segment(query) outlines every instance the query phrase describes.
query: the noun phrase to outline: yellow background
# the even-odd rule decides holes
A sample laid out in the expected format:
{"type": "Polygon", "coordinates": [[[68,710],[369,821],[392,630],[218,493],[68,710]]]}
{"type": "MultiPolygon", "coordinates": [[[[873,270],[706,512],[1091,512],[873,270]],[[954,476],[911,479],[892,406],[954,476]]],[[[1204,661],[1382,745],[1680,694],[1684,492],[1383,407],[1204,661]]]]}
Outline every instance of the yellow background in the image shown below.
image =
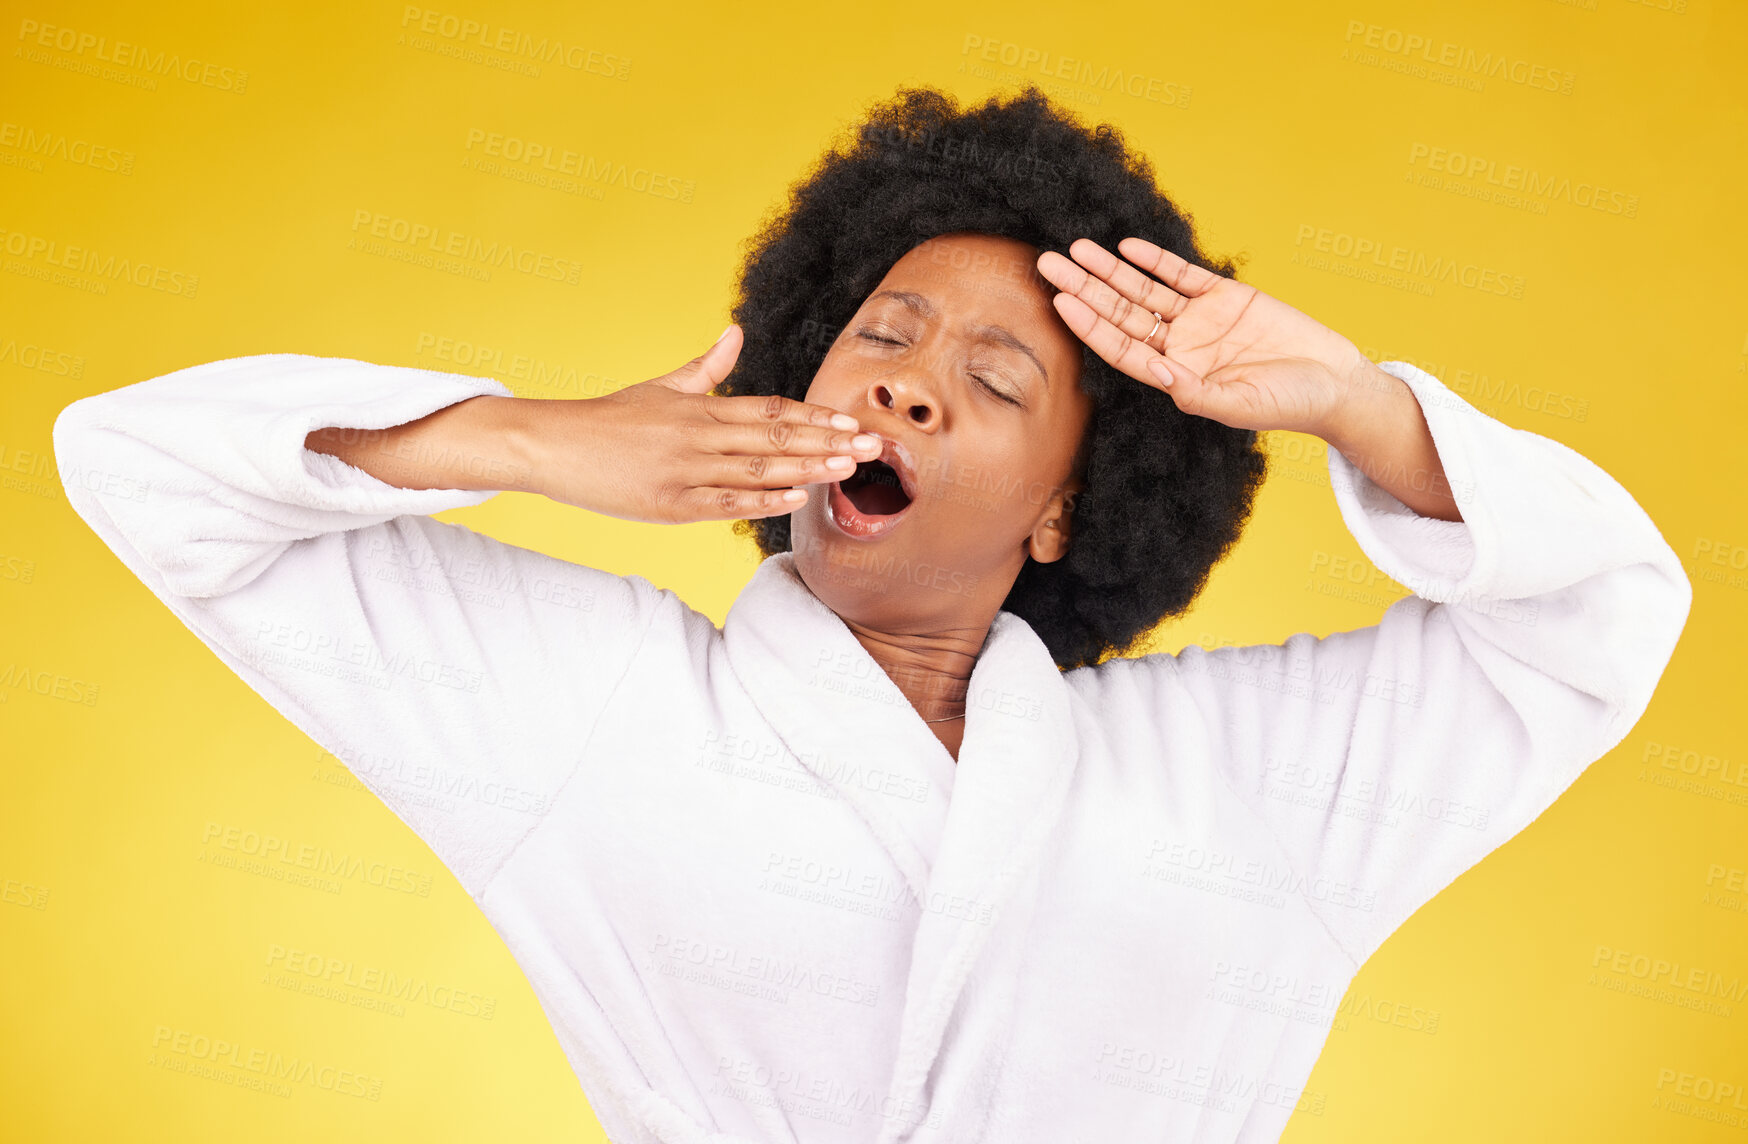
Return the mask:
{"type": "MultiPolygon", "coordinates": [[[[1748,6],[1704,0],[1504,0],[1436,6],[1261,4],[903,4],[728,16],[719,6],[467,4],[421,10],[576,43],[624,78],[548,63],[525,75],[505,51],[457,58],[398,3],[327,2],[267,16],[250,7],[25,2],[0,32],[0,508],[0,669],[48,671],[97,688],[92,704],[0,687],[0,1134],[10,1139],[603,1139],[529,986],[484,918],[414,834],[201,647],[71,513],[49,462],[51,420],[72,399],[212,359],[284,350],[479,373],[441,345],[487,346],[567,371],[578,397],[659,374],[699,353],[723,326],[743,241],[833,136],[902,82],[926,82],[972,98],[1040,75],[1042,52],[1145,78],[1133,95],[1088,81],[1050,83],[1067,107],[1120,126],[1196,219],[1211,251],[1245,255],[1244,276],[1383,356],[1414,359],[1501,421],[1563,441],[1602,465],[1644,505],[1694,576],[1693,618],[1643,722],[1542,818],[1425,907],[1362,969],[1285,1140],[1741,1140],[1715,1085],[1748,1085],[1748,998],[1711,1012],[1630,990],[1642,980],[1594,968],[1601,947],[1748,980],[1748,848],[1748,744],[1740,714],[1748,548],[1739,463],[1748,344],[1743,197],[1748,6]],[[433,877],[428,897],[351,882],[334,895],[201,861],[210,823],[397,863],[433,877]],[[276,987],[268,970],[276,947],[349,961],[493,999],[490,1020],[417,1004],[396,1015],[276,987]],[[351,245],[360,210],[580,262],[576,285],[498,268],[482,280],[351,245]],[[276,1095],[152,1063],[183,1032],[348,1068],[381,1088],[375,1101],[302,1084],[276,1095]],[[690,201],[598,182],[561,190],[481,168],[469,137],[510,136],[691,186],[690,201]],[[1490,269],[1522,283],[1522,297],[1356,277],[1367,261],[1317,252],[1347,236],[1490,269]],[[1490,55],[1570,92],[1498,76],[1464,86],[1462,67],[1397,67],[1410,36],[1469,60],[1490,55]],[[58,270],[18,235],[134,261],[147,285],[58,270]],[[37,42],[30,21],[103,39],[116,63],[37,42]],[[1556,183],[1519,201],[1475,197],[1515,165],[1556,183]],[[114,47],[117,40],[216,67],[163,77],[114,47]],[[31,151],[23,135],[75,144],[86,162],[31,151]],[[1710,756],[1735,772],[1683,773],[1710,756]]],[[[1340,522],[1315,439],[1274,435],[1276,463],[1250,531],[1190,617],[1160,631],[1153,650],[1265,641],[1369,625],[1402,590],[1370,569],[1340,522]]],[[[507,540],[669,586],[719,622],[757,559],[724,525],[634,526],[509,493],[455,518],[507,540]]]]}

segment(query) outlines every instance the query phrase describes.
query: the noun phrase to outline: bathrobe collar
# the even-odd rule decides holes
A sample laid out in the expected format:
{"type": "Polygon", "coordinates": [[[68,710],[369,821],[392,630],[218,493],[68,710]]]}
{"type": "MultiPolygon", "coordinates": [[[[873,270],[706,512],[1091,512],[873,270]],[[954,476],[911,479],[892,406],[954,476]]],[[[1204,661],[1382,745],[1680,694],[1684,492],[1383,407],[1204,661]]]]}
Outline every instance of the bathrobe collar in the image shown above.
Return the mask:
{"type": "Polygon", "coordinates": [[[1041,639],[1022,618],[999,611],[971,673],[964,733],[958,763],[840,618],[807,588],[786,551],[764,559],[727,614],[722,634],[729,665],[761,713],[796,758],[855,809],[890,855],[923,909],[913,947],[893,1094],[897,1107],[916,1107],[950,1014],[983,947],[1007,910],[1017,882],[1030,871],[1059,816],[1079,754],[1070,714],[1068,687],[1041,639]]]}

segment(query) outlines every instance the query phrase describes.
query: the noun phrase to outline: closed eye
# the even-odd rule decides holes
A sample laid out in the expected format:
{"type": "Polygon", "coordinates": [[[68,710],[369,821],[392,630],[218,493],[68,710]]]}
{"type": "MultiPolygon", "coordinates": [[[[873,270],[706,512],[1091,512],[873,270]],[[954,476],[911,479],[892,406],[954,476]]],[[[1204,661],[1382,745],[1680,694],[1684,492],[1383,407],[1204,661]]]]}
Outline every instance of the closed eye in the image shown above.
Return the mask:
{"type": "Polygon", "coordinates": [[[999,399],[1011,405],[1018,407],[1022,404],[1016,399],[992,386],[979,375],[973,374],[973,378],[986,390],[999,399]]]}

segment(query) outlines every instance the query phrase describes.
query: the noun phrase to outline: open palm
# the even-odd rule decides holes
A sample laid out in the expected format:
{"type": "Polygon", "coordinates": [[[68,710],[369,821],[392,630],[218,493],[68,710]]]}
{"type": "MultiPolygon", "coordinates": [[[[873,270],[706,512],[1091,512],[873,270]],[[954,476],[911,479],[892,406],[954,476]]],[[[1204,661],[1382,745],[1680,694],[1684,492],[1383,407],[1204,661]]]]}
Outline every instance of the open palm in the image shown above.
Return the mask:
{"type": "Polygon", "coordinates": [[[1127,262],[1087,238],[1071,244],[1072,260],[1054,251],[1041,254],[1037,268],[1058,290],[1055,307],[1071,330],[1106,361],[1129,376],[1168,393],[1182,410],[1237,428],[1321,433],[1334,420],[1356,379],[1366,377],[1371,364],[1349,340],[1296,309],[1248,285],[1217,275],[1143,239],[1127,238],[1118,244],[1127,262]]]}

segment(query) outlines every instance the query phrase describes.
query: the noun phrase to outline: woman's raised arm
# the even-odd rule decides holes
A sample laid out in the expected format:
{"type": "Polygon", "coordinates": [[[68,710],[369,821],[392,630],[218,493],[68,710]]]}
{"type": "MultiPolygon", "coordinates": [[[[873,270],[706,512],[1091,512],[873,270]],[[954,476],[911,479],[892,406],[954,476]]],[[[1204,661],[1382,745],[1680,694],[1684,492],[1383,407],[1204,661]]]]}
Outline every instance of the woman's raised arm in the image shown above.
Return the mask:
{"type": "Polygon", "coordinates": [[[1329,453],[1330,480],[1341,515],[1364,553],[1380,571],[1411,589],[1374,626],[1327,635],[1295,634],[1282,644],[1185,650],[1112,663],[1111,692],[1155,735],[1195,733],[1222,778],[1272,832],[1293,878],[1275,888],[1298,890],[1354,964],[1362,964],[1418,907],[1541,815],[1589,765],[1619,744],[1646,711],[1689,615],[1692,591],[1677,556],[1630,494],[1592,461],[1551,439],[1504,425],[1470,406],[1431,376],[1400,362],[1385,365],[1413,387],[1454,485],[1474,491],[1463,503],[1464,522],[1448,522],[1416,514],[1335,450],[1329,453]]]}
{"type": "Polygon", "coordinates": [[[591,400],[546,400],[483,396],[464,400],[408,423],[386,428],[322,427],[306,437],[307,448],[339,459],[389,484],[408,489],[523,490],[610,516],[656,524],[789,514],[807,499],[801,485],[833,479],[854,469],[856,455],[878,456],[878,441],[857,436],[855,418],[824,406],[778,397],[717,397],[709,392],[727,375],[739,353],[741,331],[732,325],[705,354],[667,375],[591,400]]]}
{"type": "Polygon", "coordinates": [[[426,841],[471,894],[480,894],[508,854],[541,823],[582,757],[591,731],[651,626],[711,623],[638,575],[624,577],[496,541],[430,515],[487,500],[493,489],[524,488],[632,519],[707,519],[716,512],[756,513],[755,501],[778,495],[746,475],[762,459],[764,479],[786,485],[790,470],[824,462],[806,451],[848,442],[844,429],[793,427],[796,419],[831,419],[831,411],[789,402],[766,417],[763,399],[708,396],[734,357],[719,343],[714,357],[605,398],[566,402],[519,402],[492,380],[345,359],[274,353],[205,363],[75,402],[61,413],[54,430],[56,456],[71,504],[128,568],[259,694],[344,763],[426,841]],[[777,437],[792,451],[787,463],[771,458],[777,437]]]}
{"type": "Polygon", "coordinates": [[[1619,743],[1646,709],[1686,622],[1693,592],[1678,559],[1634,497],[1597,465],[1564,445],[1485,416],[1432,376],[1405,363],[1357,364],[1350,343],[1284,304],[1133,239],[1123,250],[1187,294],[1165,286],[1148,294],[1139,274],[1089,243],[1074,255],[1094,273],[1079,273],[1059,256],[1045,255],[1045,273],[1078,296],[1059,295],[1058,308],[1099,350],[1202,414],[1231,425],[1315,432],[1329,442],[1329,481],[1343,519],[1374,566],[1415,593],[1390,605],[1378,625],[1319,638],[1302,631],[1280,644],[1201,649],[1109,661],[1087,678],[1105,705],[1161,742],[1168,735],[1197,741],[1221,779],[1264,823],[1285,860],[1258,873],[1271,887],[1297,890],[1356,968],[1421,904],[1544,812],[1589,764],[1619,743]],[[1126,311],[1114,299],[1123,283],[1136,304],[1126,311]]]}

